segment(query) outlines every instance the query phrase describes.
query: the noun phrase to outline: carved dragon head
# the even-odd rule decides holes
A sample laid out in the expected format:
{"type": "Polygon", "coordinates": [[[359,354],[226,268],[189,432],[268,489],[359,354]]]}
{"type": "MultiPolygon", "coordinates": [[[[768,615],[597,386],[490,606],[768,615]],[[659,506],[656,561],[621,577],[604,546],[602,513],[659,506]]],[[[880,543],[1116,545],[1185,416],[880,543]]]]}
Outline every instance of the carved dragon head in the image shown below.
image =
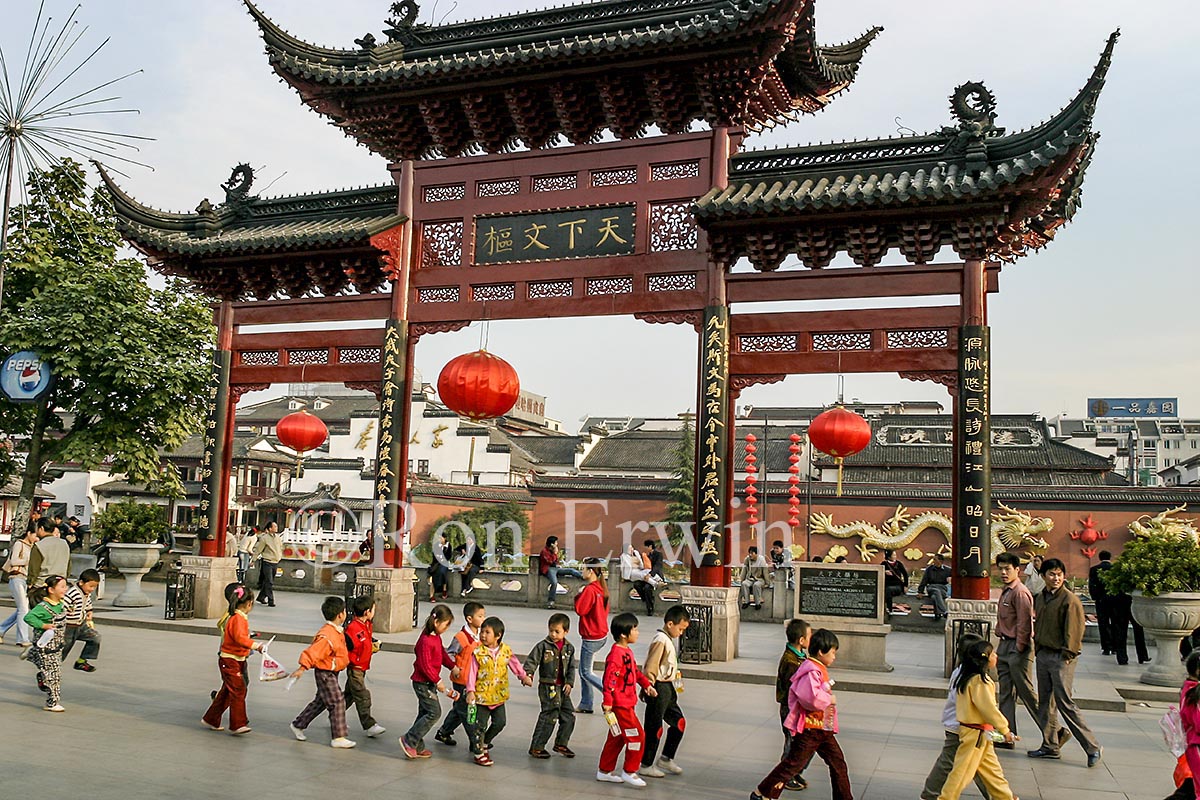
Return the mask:
{"type": "Polygon", "coordinates": [[[1010,550],[1028,549],[1034,553],[1045,553],[1049,548],[1049,543],[1039,535],[1051,531],[1054,526],[1053,520],[1047,517],[1035,518],[1030,515],[1012,508],[1002,503],[997,503],[1000,512],[992,513],[993,529],[1006,548],[1010,550]]]}
{"type": "Polygon", "coordinates": [[[1128,528],[1132,535],[1139,538],[1161,537],[1192,541],[1195,544],[1200,545],[1200,531],[1195,527],[1196,519],[1186,519],[1176,516],[1186,511],[1188,507],[1184,504],[1177,507],[1167,509],[1154,516],[1144,515],[1129,524],[1128,528]]]}

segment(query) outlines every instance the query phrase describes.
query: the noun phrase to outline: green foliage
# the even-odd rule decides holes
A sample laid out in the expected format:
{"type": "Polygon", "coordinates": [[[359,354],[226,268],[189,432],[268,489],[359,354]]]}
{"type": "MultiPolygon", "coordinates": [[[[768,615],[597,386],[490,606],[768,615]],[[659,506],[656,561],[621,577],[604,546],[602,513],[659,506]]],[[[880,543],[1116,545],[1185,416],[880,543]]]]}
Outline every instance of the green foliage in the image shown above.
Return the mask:
{"type": "Polygon", "coordinates": [[[165,517],[166,507],[157,505],[140,504],[128,500],[108,506],[93,518],[92,531],[101,538],[112,537],[119,543],[155,543],[167,531],[168,527],[165,517]]]}
{"type": "Polygon", "coordinates": [[[669,539],[672,544],[678,544],[682,541],[684,528],[689,529],[695,519],[695,462],[696,450],[695,431],[691,423],[690,417],[685,417],[678,441],[672,452],[675,465],[674,475],[675,481],[668,493],[668,502],[666,522],[672,523],[669,528],[669,539]]]}
{"type": "Polygon", "coordinates": [[[530,522],[528,515],[522,507],[514,501],[501,505],[495,505],[465,510],[436,519],[428,528],[428,540],[413,548],[413,555],[420,563],[431,564],[430,543],[438,530],[442,530],[452,550],[466,541],[466,530],[470,530],[478,546],[487,550],[489,546],[494,548],[494,555],[521,555],[529,538],[530,522]],[[514,541],[513,526],[505,523],[513,523],[520,530],[519,541],[514,541]],[[494,530],[494,544],[489,540],[494,530]]]}
{"type": "Polygon", "coordinates": [[[0,397],[0,428],[27,450],[21,495],[29,497],[50,462],[77,462],[91,469],[108,460],[109,469],[139,483],[154,484],[163,492],[179,494],[182,486],[174,470],[161,471],[160,449],[170,450],[201,429],[215,331],[207,303],[177,281],[168,281],[163,289],[150,288],[142,262],[117,255],[121,243],[107,196],[89,191],[82,167],[67,159],[49,170],[32,174],[29,181],[29,203],[12,210],[3,310],[0,314],[0,353],[32,349],[52,364],[57,386],[42,404],[15,405],[0,397]]]}
{"type": "Polygon", "coordinates": [[[1104,572],[1102,578],[1110,593],[1127,593],[1137,590],[1149,597],[1172,592],[1200,592],[1200,547],[1189,540],[1164,536],[1151,536],[1143,538],[1135,538],[1128,542],[1119,558],[1114,561],[1112,568],[1104,572]]]}

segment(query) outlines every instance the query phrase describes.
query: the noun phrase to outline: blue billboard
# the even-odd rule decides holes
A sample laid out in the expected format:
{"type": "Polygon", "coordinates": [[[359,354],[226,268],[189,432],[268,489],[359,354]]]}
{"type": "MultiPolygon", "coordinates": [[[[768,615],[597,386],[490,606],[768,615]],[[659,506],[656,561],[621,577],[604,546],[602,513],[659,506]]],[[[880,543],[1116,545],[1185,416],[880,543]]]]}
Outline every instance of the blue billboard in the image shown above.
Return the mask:
{"type": "Polygon", "coordinates": [[[53,375],[50,365],[34,352],[22,351],[8,357],[0,368],[0,391],[13,402],[36,402],[46,395],[53,386],[53,375]]]}
{"type": "Polygon", "coordinates": [[[1178,398],[1146,398],[1088,398],[1088,416],[1093,418],[1100,417],[1132,418],[1143,417],[1179,417],[1178,398]]]}

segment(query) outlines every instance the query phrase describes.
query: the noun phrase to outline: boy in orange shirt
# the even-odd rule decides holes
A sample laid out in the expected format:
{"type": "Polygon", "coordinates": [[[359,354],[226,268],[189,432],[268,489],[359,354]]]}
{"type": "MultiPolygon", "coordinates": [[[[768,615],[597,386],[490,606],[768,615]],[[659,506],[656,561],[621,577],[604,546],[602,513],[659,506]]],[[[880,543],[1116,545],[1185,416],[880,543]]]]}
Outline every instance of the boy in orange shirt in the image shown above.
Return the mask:
{"type": "Polygon", "coordinates": [[[300,666],[290,677],[297,679],[308,669],[314,669],[316,684],[316,696],[300,713],[289,726],[298,741],[306,741],[305,728],[323,711],[328,711],[331,725],[331,747],[338,749],[348,749],[356,746],[356,742],[348,739],[345,697],[338,680],[338,673],[346,669],[349,662],[343,626],[346,618],[345,600],[337,597],[326,597],[320,609],[326,622],[315,636],[311,645],[301,653],[299,660],[300,666]]]}

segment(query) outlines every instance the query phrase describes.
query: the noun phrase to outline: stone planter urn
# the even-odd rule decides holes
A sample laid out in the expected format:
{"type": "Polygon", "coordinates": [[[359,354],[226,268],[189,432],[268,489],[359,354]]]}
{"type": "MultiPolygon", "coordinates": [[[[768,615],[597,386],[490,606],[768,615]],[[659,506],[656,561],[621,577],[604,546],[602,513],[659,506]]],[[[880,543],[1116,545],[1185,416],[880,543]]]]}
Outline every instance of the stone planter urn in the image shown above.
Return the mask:
{"type": "Polygon", "coordinates": [[[1155,640],[1157,648],[1154,660],[1148,669],[1140,677],[1140,682],[1152,685],[1179,688],[1185,677],[1185,672],[1179,656],[1179,648],[1182,638],[1200,626],[1200,593],[1171,592],[1153,597],[1146,597],[1135,591],[1133,595],[1132,613],[1134,618],[1155,640]]]}
{"type": "Polygon", "coordinates": [[[151,598],[142,590],[142,578],[157,564],[163,548],[157,544],[129,543],[131,544],[109,543],[109,558],[111,565],[118,569],[125,580],[124,591],[114,599],[114,607],[146,607],[152,605],[151,598]]]}

